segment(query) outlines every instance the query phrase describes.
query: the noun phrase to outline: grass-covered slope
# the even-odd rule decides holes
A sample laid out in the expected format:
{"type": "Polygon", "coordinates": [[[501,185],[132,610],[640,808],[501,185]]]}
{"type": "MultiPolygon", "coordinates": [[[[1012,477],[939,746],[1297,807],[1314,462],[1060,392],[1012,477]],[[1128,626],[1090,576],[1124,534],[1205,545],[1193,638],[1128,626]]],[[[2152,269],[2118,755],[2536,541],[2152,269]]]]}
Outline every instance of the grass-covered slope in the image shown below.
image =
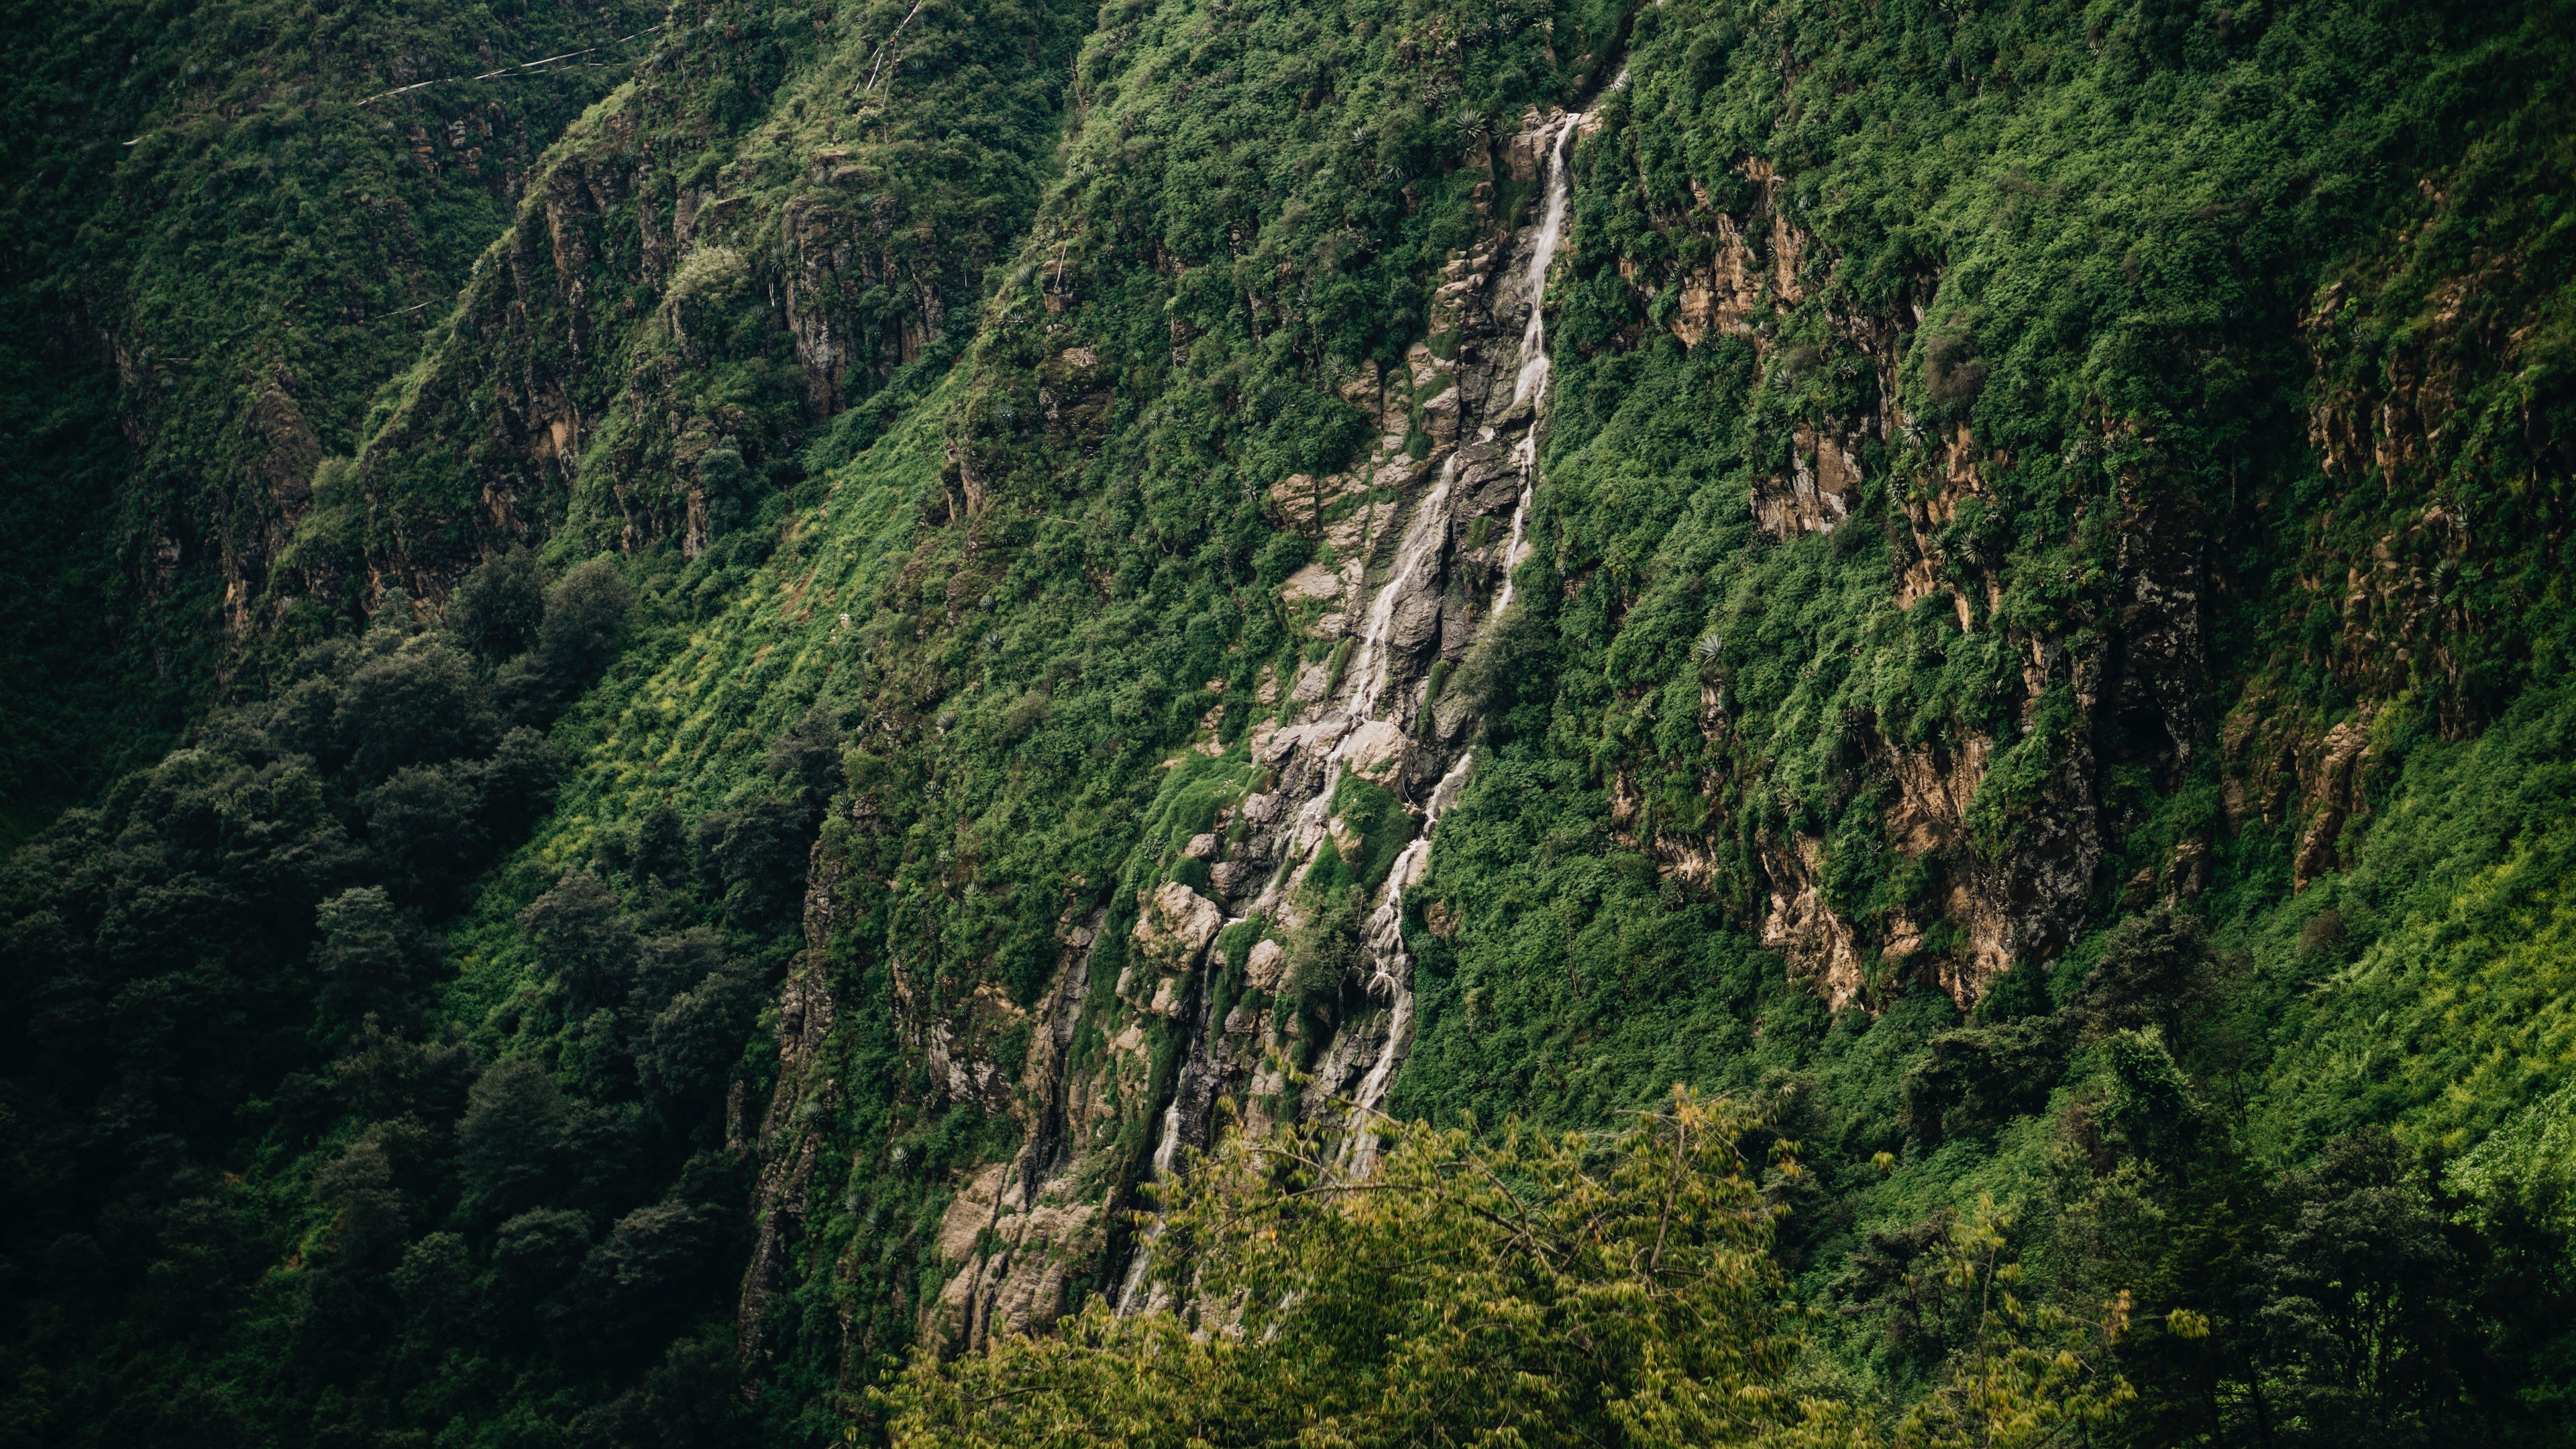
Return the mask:
{"type": "MultiPolygon", "coordinates": [[[[1808,1291],[1849,1314],[1833,1340],[1860,1393],[1910,1394],[1948,1350],[1906,1266],[1988,1195],[2007,1206],[2035,1288],[2077,1303],[2119,1286],[2218,1316],[2212,1340],[2138,1339],[2139,1435],[2398,1436],[2449,1421],[2545,1432],[2567,1323],[2562,1241],[2521,1228],[2551,1166],[2462,1204],[2439,1199],[2444,1163],[2508,1119],[2536,1135],[2565,1072],[2549,946],[2567,877],[2555,832],[2567,422],[2564,225],[2545,203],[2566,172],[2553,17],[2306,7],[2265,17],[2002,9],[1962,18],[1673,6],[1638,18],[1629,95],[1576,164],[1585,172],[1537,557],[1550,566],[1489,764],[1441,831],[1424,930],[1425,1021],[1396,1110],[1589,1122],[1683,1074],[1771,1099],[1811,1173],[1779,1184],[1808,1291]],[[1970,1015],[1916,982],[1974,980],[1991,871],[2032,846],[2056,864],[2056,945],[2023,952],[1970,1015]],[[1769,524],[1793,474],[1833,490],[1819,439],[1852,461],[1827,535],[1769,524]],[[1757,945],[1856,993],[1872,1010],[1830,1012],[1757,945]],[[2205,920],[2209,946],[2143,912],[2205,920]],[[2444,1237],[2451,1211],[2486,1233],[2444,1237]]],[[[2026,909],[2038,871],[1996,895],[2026,909]]]]}
{"type": "MultiPolygon", "coordinates": [[[[1511,659],[1482,698],[1490,753],[1442,836],[1415,941],[1430,987],[1396,1109],[1593,1122],[1684,1074],[1766,1093],[1820,1160],[1790,1239],[1816,1291],[1851,1308],[1855,1391],[1905,1396],[1941,1363],[1948,1339],[1902,1321],[1908,1256],[1986,1192],[2007,1203],[2044,1290],[2077,1299],[2117,1284],[2217,1311],[2226,1330],[2205,1353],[2143,1337],[2141,1432],[2229,1432],[2293,1398],[2302,1434],[2337,1435],[2355,1414],[2524,1424],[2562,1309],[2509,1293],[2537,1249],[2500,1238],[2430,1249],[2426,1278],[2339,1281],[2298,1226],[2301,1212],[2395,1212],[2372,1231],[2431,1232],[2437,1172],[2338,1133],[2472,1113],[2494,1122],[2553,1082],[2513,1008],[2461,1009],[2400,1099],[2357,1085],[2398,1026],[2358,984],[2313,990],[2324,950],[2355,952],[2377,925],[2303,928],[2340,889],[2391,891],[2381,910],[2438,920],[2472,907],[2418,883],[2507,869],[2547,893],[2545,848],[2510,865],[2469,829],[2423,831],[2469,736],[2555,670],[2555,496],[2565,472],[2556,219],[2524,204],[2563,170],[2548,83],[2564,50],[2550,16],[2311,7],[2272,16],[2006,9],[1966,16],[1670,6],[1638,16],[1602,132],[1579,145],[1573,268],[1560,296],[1558,408],[1511,659]],[[2372,456],[2320,445],[2356,394],[2417,387],[2429,345],[2463,406],[2432,426],[2383,409],[2372,456]],[[2385,1291],[2421,1309],[2372,1346],[2425,1367],[2358,1384],[2323,1323],[2385,1291]],[[2325,1101],[2291,1102],[2338,1031],[2351,1077],[2325,1101]],[[2371,850],[2427,852],[2369,888],[2371,850]],[[2488,512],[2510,526],[2442,535],[2440,519],[2488,512]],[[1860,1006],[1834,1012],[1774,955],[1860,1006]],[[2305,1294],[2325,1317],[2293,1329],[2277,1307],[2305,1294]],[[2207,915],[2214,947],[2157,908],[2207,915]],[[2454,424],[2483,414],[2489,442],[2463,447],[2454,424]],[[2337,320],[2358,286],[2372,321],[2337,320]]],[[[965,413],[1004,480],[1047,465],[1047,396],[997,393],[965,413]]],[[[1042,265],[1013,324],[1094,350],[1076,311],[1097,293],[1076,247],[1064,305],[1042,265]]],[[[2509,771],[2512,800],[2545,800],[2544,779],[2509,771]]],[[[980,521],[971,456],[953,504],[980,521]]],[[[2378,972],[2425,949],[2381,937],[2378,972]]]]}
{"type": "MultiPolygon", "coordinates": [[[[1624,1029],[1675,996],[1656,963],[1728,956],[1694,929],[1657,948],[1640,920],[1710,910],[1742,931],[1774,924],[1785,874],[1849,924],[1867,989],[1971,949],[1980,875],[2025,836],[2059,839],[2073,816],[2094,836],[2055,905],[2067,930],[2134,908],[2131,886],[2250,832],[2281,856],[2231,901],[2283,894],[2337,856],[2299,848],[2320,814],[2351,809],[2324,781],[2327,724],[2382,717],[2378,770],[2430,728],[2465,729],[2495,706],[2475,677],[2555,678],[2555,533],[2465,526],[2449,547],[2420,520],[2547,512],[2562,468],[2563,228],[2520,203],[2563,172],[2544,30],[2318,8],[2259,27],[2167,25],[2141,10],[2062,32],[2047,12],[2002,11],[1959,25],[1799,14],[1764,32],[1733,10],[1663,7],[1635,31],[1630,87],[1586,146],[1551,454],[1534,535],[1555,587],[1530,589],[1526,647],[1493,709],[1494,736],[1515,788],[1471,791],[1437,875],[1478,929],[1447,953],[1479,1003],[1565,1034],[1596,1013],[1624,1029]],[[2470,403],[2431,435],[2386,438],[2379,466],[2309,444],[2356,392],[2422,367],[2400,348],[2432,349],[2470,403]],[[1829,535],[1765,528],[1762,503],[1839,435],[1853,475],[1829,535]],[[2426,298],[2471,287],[2425,276],[2429,250],[2465,271],[2509,252],[2519,331],[2482,337],[2426,298]],[[2393,560],[2412,610],[2366,635],[2378,590],[2343,578],[2393,516],[2423,561],[2393,560]],[[2453,203],[2419,204],[2455,180],[2496,198],[2473,243],[2453,203]],[[2457,443],[2457,428],[2512,395],[2531,409],[2483,445],[2457,443]],[[1754,277],[1729,276],[1746,231],[1776,222],[1754,277]],[[2354,319],[2353,278],[2403,271],[2354,319]],[[1605,1003],[1578,1009],[1568,995],[1588,958],[1605,1003]],[[1634,1004],[1615,983],[1646,973],[1634,1004]]],[[[1549,1061],[1483,1018],[1465,1034],[1525,1083],[1549,1061]]],[[[1465,1105],[1478,1071],[1463,1059],[1421,1087],[1465,1105]]]]}

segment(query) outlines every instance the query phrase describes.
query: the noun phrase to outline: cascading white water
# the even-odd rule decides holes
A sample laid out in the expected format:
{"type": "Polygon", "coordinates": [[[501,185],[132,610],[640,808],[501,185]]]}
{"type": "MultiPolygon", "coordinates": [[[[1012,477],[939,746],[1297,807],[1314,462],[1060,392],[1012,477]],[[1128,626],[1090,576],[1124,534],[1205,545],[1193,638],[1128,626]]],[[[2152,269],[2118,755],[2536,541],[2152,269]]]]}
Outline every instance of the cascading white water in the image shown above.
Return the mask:
{"type": "Polygon", "coordinates": [[[1308,737],[1309,743],[1328,747],[1314,792],[1297,808],[1288,831],[1282,864],[1252,911],[1269,914],[1323,838],[1332,797],[1356,726],[1373,718],[1393,668],[1386,648],[1396,609],[1406,587],[1424,562],[1437,556],[1448,521],[1446,504],[1459,459],[1454,452],[1442,465],[1435,486],[1414,511],[1399,542],[1395,574],[1376,592],[1364,617],[1361,641],[1345,672],[1354,682],[1349,700],[1341,709],[1325,717],[1308,737]]]}
{"type": "MultiPolygon", "coordinates": [[[[1547,170],[1548,191],[1525,282],[1529,312],[1523,335],[1513,402],[1514,406],[1542,393],[1552,368],[1546,345],[1544,299],[1548,276],[1560,241],[1570,197],[1570,172],[1566,164],[1571,142],[1584,118],[1580,112],[1563,117],[1549,151],[1547,170]]],[[[1533,500],[1538,430],[1534,419],[1515,448],[1515,460],[1523,470],[1524,484],[1512,516],[1510,535],[1501,563],[1504,582],[1489,617],[1500,618],[1513,599],[1513,572],[1521,561],[1527,514],[1533,500]]],[[[1624,70],[1614,87],[1625,80],[1624,70]]]]}
{"type": "MultiPolygon", "coordinates": [[[[1148,1273],[1151,1265],[1153,1243],[1162,1235],[1162,1224],[1158,1219],[1148,1230],[1144,1240],[1133,1248],[1128,1270],[1111,1302],[1113,1309],[1122,1316],[1134,1313],[1145,1305],[1148,1273]]],[[[1152,1178],[1168,1177],[1174,1167],[1180,1142],[1180,1097],[1177,1089],[1164,1113],[1160,1128],[1160,1140],[1152,1157],[1152,1178]]]]}
{"type": "Polygon", "coordinates": [[[1132,1248],[1128,1268],[1111,1302],[1116,1313],[1121,1317],[1131,1316],[1147,1305],[1147,1278],[1152,1262],[1152,1245],[1162,1234],[1162,1224],[1158,1219],[1147,1231],[1144,1239],[1132,1248]]]}
{"type": "Polygon", "coordinates": [[[1352,723],[1371,719],[1392,667],[1385,647],[1396,606],[1406,586],[1425,560],[1438,554],[1439,535],[1448,525],[1445,506],[1457,466],[1457,454],[1453,452],[1441,467],[1435,486],[1415,511],[1399,543],[1397,567],[1389,582],[1377,592],[1365,621],[1361,646],[1352,662],[1357,681],[1346,713],[1352,723]]]}
{"type": "Polygon", "coordinates": [[[1473,758],[1472,751],[1463,753],[1433,789],[1426,804],[1421,833],[1405,847],[1391,867],[1379,901],[1367,926],[1364,944],[1379,966],[1369,985],[1374,994],[1382,985],[1389,995],[1404,989],[1406,982],[1394,969],[1408,965],[1400,928],[1405,890],[1424,874],[1436,821],[1461,791],[1473,758]]]}
{"type": "Polygon", "coordinates": [[[1377,966],[1368,986],[1373,995],[1382,990],[1392,1000],[1387,1035],[1374,1062],[1354,1093],[1345,1150],[1353,1176],[1366,1174],[1377,1150],[1375,1134],[1365,1130],[1365,1119],[1378,1111],[1410,1037],[1413,996],[1410,987],[1410,962],[1401,937],[1405,892],[1424,875],[1437,821],[1461,793],[1473,759],[1473,751],[1463,752],[1429,794],[1420,834],[1403,849],[1392,866],[1366,930],[1364,952],[1377,966]]]}
{"type": "MultiPolygon", "coordinates": [[[[1363,939],[1363,962],[1375,965],[1367,989],[1391,998],[1390,1021],[1376,1058],[1354,1093],[1345,1147],[1346,1169],[1356,1176],[1368,1172],[1377,1140],[1364,1123],[1383,1100],[1410,1038],[1413,998],[1402,934],[1403,893],[1424,872],[1439,816],[1461,791],[1473,755],[1464,752],[1430,794],[1420,832],[1399,856],[1381,890],[1363,939]]],[[[1561,240],[1570,198],[1569,150],[1583,118],[1579,112],[1562,116],[1547,149],[1546,196],[1523,277],[1528,313],[1523,332],[1512,403],[1515,410],[1536,398],[1543,407],[1551,367],[1546,340],[1544,301],[1549,274],[1561,240]]],[[[1490,617],[1499,617],[1512,600],[1511,569],[1518,564],[1534,488],[1538,420],[1530,418],[1513,454],[1525,477],[1503,558],[1505,583],[1490,617]]],[[[1383,639],[1380,615],[1391,617],[1399,577],[1380,597],[1371,619],[1373,637],[1383,639]]],[[[1365,685],[1353,704],[1374,706],[1376,694],[1365,685]]],[[[1438,496],[1446,496],[1450,469],[1445,468],[1438,496]]],[[[1410,528],[1405,542],[1411,558],[1414,541],[1410,528]]]]}
{"type": "Polygon", "coordinates": [[[1152,1159],[1154,1175],[1158,1177],[1167,1175],[1174,1164],[1179,1143],[1180,1102],[1177,1094],[1167,1107],[1162,1125],[1161,1140],[1152,1159]]]}
{"type": "MultiPolygon", "coordinates": [[[[1440,532],[1448,526],[1446,504],[1460,458],[1454,451],[1443,463],[1434,488],[1413,512],[1399,544],[1395,573],[1373,596],[1348,673],[1355,682],[1348,704],[1338,713],[1335,735],[1315,792],[1294,814],[1287,860],[1255,909],[1268,911],[1319,841],[1352,727],[1373,718],[1393,668],[1386,647],[1397,605],[1419,566],[1436,554],[1440,532]]],[[[1543,395],[1550,374],[1543,301],[1554,257],[1562,240],[1570,196],[1569,151],[1584,115],[1570,112],[1559,119],[1546,151],[1547,194],[1523,275],[1528,314],[1522,337],[1512,406],[1543,395]]],[[[1534,421],[1516,446],[1514,456],[1525,474],[1502,564],[1506,582],[1490,616],[1498,618],[1512,600],[1511,570],[1520,562],[1535,473],[1536,430],[1534,421]]],[[[1427,849],[1428,827],[1419,843],[1427,849]]]]}
{"type": "MultiPolygon", "coordinates": [[[[1364,726],[1376,719],[1395,671],[1389,645],[1397,609],[1421,568],[1438,559],[1447,543],[1450,498],[1461,455],[1453,451],[1440,468],[1435,485],[1412,511],[1400,541],[1391,576],[1372,596],[1345,677],[1352,681],[1345,703],[1321,702],[1326,711],[1306,726],[1301,749],[1323,751],[1315,789],[1293,814],[1282,840],[1282,863],[1248,913],[1271,916],[1319,849],[1328,848],[1330,803],[1364,726]]],[[[1424,876],[1438,820],[1462,791],[1474,757],[1467,751],[1444,774],[1425,802],[1421,828],[1394,861],[1364,928],[1361,959],[1369,993],[1390,1001],[1385,1035],[1353,1095],[1342,1150],[1343,1169],[1356,1177],[1371,1170],[1377,1138],[1365,1123],[1384,1100],[1410,1043],[1414,1000],[1402,931],[1405,891],[1424,876]]],[[[1523,331],[1511,408],[1534,402],[1544,410],[1550,374],[1543,306],[1548,277],[1562,238],[1571,194],[1567,160],[1582,114],[1561,116],[1546,147],[1546,195],[1523,275],[1528,314],[1523,331]]],[[[1505,583],[1488,617],[1500,617],[1513,598],[1509,571],[1521,561],[1536,472],[1537,419],[1531,415],[1513,452],[1524,476],[1503,558],[1505,583]]],[[[1153,1176],[1167,1176],[1174,1169],[1181,1128],[1178,1095],[1166,1109],[1151,1164],[1153,1176]]],[[[1140,1243],[1117,1300],[1121,1312],[1132,1312],[1143,1302],[1148,1248],[1140,1243]]]]}
{"type": "Polygon", "coordinates": [[[1537,236],[1533,243],[1526,285],[1530,309],[1523,336],[1513,401],[1515,407],[1535,395],[1547,382],[1550,366],[1545,340],[1543,299],[1548,273],[1561,238],[1570,195],[1570,183],[1565,162],[1568,149],[1583,116],[1570,112],[1560,122],[1548,154],[1548,191],[1537,236]]]}
{"type": "Polygon", "coordinates": [[[1527,513],[1533,499],[1534,485],[1525,473],[1524,485],[1513,513],[1510,536],[1501,563],[1503,586],[1490,612],[1490,618],[1500,619],[1511,604],[1514,590],[1513,573],[1522,559],[1523,537],[1527,513]]]}

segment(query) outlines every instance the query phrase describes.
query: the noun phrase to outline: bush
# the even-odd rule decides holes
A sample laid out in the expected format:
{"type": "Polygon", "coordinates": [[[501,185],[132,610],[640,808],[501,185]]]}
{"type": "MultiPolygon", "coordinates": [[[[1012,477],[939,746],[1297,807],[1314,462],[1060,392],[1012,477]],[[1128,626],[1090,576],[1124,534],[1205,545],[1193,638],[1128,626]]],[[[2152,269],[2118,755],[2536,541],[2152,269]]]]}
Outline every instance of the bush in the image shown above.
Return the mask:
{"type": "Polygon", "coordinates": [[[483,858],[485,805],[481,783],[484,773],[468,763],[449,762],[436,765],[404,767],[361,796],[360,805],[367,819],[370,854],[378,876],[403,897],[414,902],[444,901],[460,886],[483,858]]]}
{"type": "Polygon", "coordinates": [[[2074,1024],[2060,1016],[2020,1018],[1998,1026],[1961,1028],[1932,1036],[1926,1054],[1907,1071],[1902,1084],[1903,1123],[1908,1134],[1926,1145],[1998,1127],[2015,1116],[2034,1115],[2046,1109],[2051,1092],[2064,1072],[2075,1035],[2074,1024]]]}
{"type": "Polygon", "coordinates": [[[536,650],[550,682],[566,692],[589,684],[613,661],[623,642],[627,616],[636,601],[612,562],[599,558],[573,568],[547,592],[536,650]]]}
{"type": "Polygon", "coordinates": [[[759,1010],[761,994],[756,983],[738,974],[712,971],[653,1017],[647,1046],[637,1054],[637,1070],[646,1092],[666,1102],[677,1102],[702,1093],[720,1084],[726,1072],[742,1054],[744,1041],[759,1010]]]}
{"type": "Polygon", "coordinates": [[[518,925],[535,950],[539,966],[565,990],[577,1015],[598,1004],[622,1001],[634,980],[640,946],[617,897],[589,872],[576,868],[565,872],[555,887],[540,896],[518,915],[518,925]]]}
{"type": "Polygon", "coordinates": [[[354,770],[364,780],[378,780],[405,766],[432,763],[484,752],[496,723],[483,704],[467,658],[435,636],[408,641],[360,665],[349,675],[338,696],[333,725],[354,770]]]}
{"type": "Polygon", "coordinates": [[[500,1226],[492,1248],[491,1266],[484,1280],[481,1306],[484,1332],[502,1340],[525,1343],[535,1325],[559,1323],[564,1305],[559,1296],[574,1281],[589,1251],[589,1223],[580,1213],[559,1209],[538,1209],[514,1215],[500,1226]]]}
{"type": "Polygon", "coordinates": [[[531,1205],[558,1174],[570,1113],[553,1075],[525,1058],[505,1058],[484,1072],[470,1091],[467,1109],[458,1127],[459,1161],[466,1181],[485,1211],[500,1213],[531,1205]]]}
{"type": "Polygon", "coordinates": [[[367,1017],[376,1016],[391,1024],[402,1020],[411,1007],[410,993],[424,954],[415,926],[400,914],[382,887],[353,887],[320,904],[316,911],[317,940],[310,957],[322,984],[316,1002],[323,1027],[351,1032],[367,1017]]]}
{"type": "Polygon", "coordinates": [[[484,561],[462,579],[448,602],[447,623],[472,649],[488,659],[504,660],[524,650],[536,638],[546,610],[547,581],[544,569],[533,554],[522,545],[517,545],[484,561]]]}

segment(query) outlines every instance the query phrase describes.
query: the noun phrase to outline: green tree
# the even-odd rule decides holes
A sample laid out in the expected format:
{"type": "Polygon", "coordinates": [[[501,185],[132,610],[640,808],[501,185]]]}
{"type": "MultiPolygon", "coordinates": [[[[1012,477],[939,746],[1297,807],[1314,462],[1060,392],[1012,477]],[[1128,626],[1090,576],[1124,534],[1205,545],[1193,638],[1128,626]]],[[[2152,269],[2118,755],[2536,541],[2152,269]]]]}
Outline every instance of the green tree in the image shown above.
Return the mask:
{"type": "Polygon", "coordinates": [[[458,1130],[461,1163],[467,1180],[484,1203],[500,1211],[530,1204],[554,1177],[565,1143],[570,1112],[554,1076],[536,1063],[515,1056],[496,1063],[475,1082],[458,1130]]]}
{"type": "MultiPolygon", "coordinates": [[[[1265,1445],[1869,1445],[1880,1436],[1853,1407],[1803,1391],[1794,1373],[1803,1343],[1770,1253],[1776,1216],[1738,1142],[1752,1123],[1734,1103],[1680,1090],[1620,1133],[1551,1136],[1508,1126],[1495,1147],[1421,1124],[1377,1128],[1389,1141],[1373,1172],[1345,1174],[1313,1127],[1235,1139],[1180,1178],[1153,1253],[1154,1308],[1121,1316],[1097,1300],[1049,1336],[997,1338],[985,1352],[944,1360],[926,1346],[881,1400],[896,1445],[1265,1445]]],[[[2078,1347],[2065,1320],[1992,1292],[1981,1335],[1936,1403],[1898,1426],[1900,1445],[2044,1444],[2065,1428],[2098,1421],[2127,1389],[2095,1364],[2122,1324],[2118,1307],[2078,1347]]],[[[2010,1281],[1989,1222],[1941,1253],[1942,1272],[1989,1291],[2010,1281]]],[[[1783,1152],[1772,1171],[1794,1177],[1798,1165],[1783,1152]]]]}
{"type": "Polygon", "coordinates": [[[354,887],[320,904],[315,913],[320,939],[312,950],[312,961],[322,980],[317,1003],[323,1024],[349,1030],[370,1015],[398,1016],[420,965],[421,951],[413,925],[404,919],[381,887],[354,887]]]}
{"type": "Polygon", "coordinates": [[[571,570],[547,592],[536,645],[544,667],[558,685],[575,689],[589,682],[614,659],[623,639],[627,614],[636,600],[609,560],[590,561],[571,570]]]}
{"type": "Polygon", "coordinates": [[[446,621],[476,652],[490,659],[506,659],[522,651],[536,637],[544,617],[547,578],[540,562],[523,545],[515,545],[475,566],[460,582],[449,601],[446,621]]]}
{"type": "MultiPolygon", "coordinates": [[[[1900,1449],[1958,1449],[2082,1442],[2081,1433],[2136,1396],[2129,1383],[2104,1368],[2110,1350],[2129,1326],[2131,1296],[2123,1291],[2104,1305],[2099,1318],[2088,1318],[2056,1305],[2024,1301],[2017,1291],[2021,1268],[2006,1257],[2007,1216],[1997,1211],[1991,1197],[1981,1197],[1974,1211],[1951,1228],[1943,1248],[1921,1274],[1968,1311],[1969,1339],[1953,1356],[1941,1385],[1911,1408],[1894,1434],[1900,1449]]],[[[2170,1327],[2186,1335],[2206,1333],[2205,1324],[2181,1314],[2170,1327]]]]}
{"type": "Polygon", "coordinates": [[[518,923],[535,949],[540,966],[570,993],[576,1008],[621,999],[634,977],[640,946],[617,898],[590,873],[576,868],[565,872],[556,885],[519,914],[518,923]]]}

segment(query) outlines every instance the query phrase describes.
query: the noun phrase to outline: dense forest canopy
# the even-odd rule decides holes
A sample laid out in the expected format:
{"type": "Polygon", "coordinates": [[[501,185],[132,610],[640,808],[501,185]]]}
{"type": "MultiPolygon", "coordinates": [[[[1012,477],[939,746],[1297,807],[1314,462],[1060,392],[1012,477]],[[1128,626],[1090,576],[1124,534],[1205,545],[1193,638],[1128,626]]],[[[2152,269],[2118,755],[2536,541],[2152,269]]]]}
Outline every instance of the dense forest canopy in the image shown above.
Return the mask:
{"type": "Polygon", "coordinates": [[[2561,3],[1804,0],[869,0],[856,4],[80,0],[11,10],[0,222],[0,601],[14,626],[0,646],[0,1443],[411,1446],[1554,1444],[2559,1444],[2576,1421],[2576,729],[2569,487],[2576,446],[2576,11],[2561,3]]]}

